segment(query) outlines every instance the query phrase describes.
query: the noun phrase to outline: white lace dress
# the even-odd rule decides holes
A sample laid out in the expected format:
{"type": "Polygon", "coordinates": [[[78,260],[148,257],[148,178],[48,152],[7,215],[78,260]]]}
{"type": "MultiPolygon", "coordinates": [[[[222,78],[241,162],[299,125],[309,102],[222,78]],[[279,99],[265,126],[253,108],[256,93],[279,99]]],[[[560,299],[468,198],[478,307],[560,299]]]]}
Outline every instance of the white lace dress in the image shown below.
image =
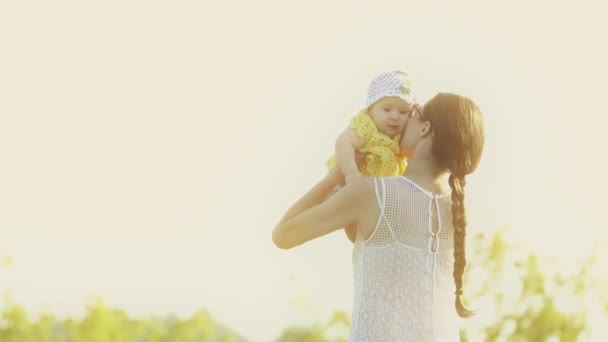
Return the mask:
{"type": "Polygon", "coordinates": [[[454,307],[455,287],[452,276],[453,268],[453,232],[450,194],[433,195],[406,178],[396,177],[376,179],[376,193],[381,211],[375,230],[367,240],[358,235],[353,249],[354,303],[349,341],[459,341],[458,318],[454,307]]]}

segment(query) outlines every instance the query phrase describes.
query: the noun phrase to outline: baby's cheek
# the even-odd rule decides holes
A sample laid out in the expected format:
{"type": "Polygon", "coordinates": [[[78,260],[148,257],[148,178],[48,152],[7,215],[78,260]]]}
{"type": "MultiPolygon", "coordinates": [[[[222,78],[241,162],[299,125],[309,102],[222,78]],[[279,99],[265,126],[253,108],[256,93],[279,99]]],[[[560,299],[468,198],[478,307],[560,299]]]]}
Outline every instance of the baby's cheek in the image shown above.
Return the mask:
{"type": "Polygon", "coordinates": [[[408,120],[407,117],[403,119],[400,124],[400,130],[404,130],[408,120]]]}

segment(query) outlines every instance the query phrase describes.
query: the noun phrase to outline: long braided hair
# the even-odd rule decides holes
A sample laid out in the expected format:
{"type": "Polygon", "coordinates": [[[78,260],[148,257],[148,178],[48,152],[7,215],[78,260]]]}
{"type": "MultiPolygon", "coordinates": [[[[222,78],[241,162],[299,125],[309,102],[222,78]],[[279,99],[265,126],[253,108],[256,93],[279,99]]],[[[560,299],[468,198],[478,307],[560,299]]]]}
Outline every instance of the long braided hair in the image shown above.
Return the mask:
{"type": "Polygon", "coordinates": [[[465,194],[464,189],[466,183],[465,176],[474,171],[478,165],[482,152],[485,138],[483,117],[479,109],[471,99],[461,96],[448,93],[439,93],[424,106],[421,118],[431,123],[433,137],[431,151],[434,159],[440,168],[450,172],[449,183],[452,190],[452,221],[454,228],[454,267],[453,276],[456,288],[455,308],[459,316],[465,318],[471,317],[474,313],[462,304],[462,289],[463,275],[466,264],[465,245],[467,222],[464,201],[465,194]]]}

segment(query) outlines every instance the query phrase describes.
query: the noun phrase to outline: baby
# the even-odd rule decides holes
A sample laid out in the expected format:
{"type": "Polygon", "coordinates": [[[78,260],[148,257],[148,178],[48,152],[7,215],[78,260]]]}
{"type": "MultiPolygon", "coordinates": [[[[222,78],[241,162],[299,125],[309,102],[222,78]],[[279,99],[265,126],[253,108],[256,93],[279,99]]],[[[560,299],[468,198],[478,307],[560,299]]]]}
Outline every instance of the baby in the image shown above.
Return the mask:
{"type": "Polygon", "coordinates": [[[411,87],[411,82],[406,71],[394,71],[383,73],[375,77],[370,83],[366,102],[366,107],[351,119],[350,125],[337,139],[335,149],[335,155],[325,163],[331,171],[338,164],[348,183],[363,176],[386,177],[404,174],[406,164],[404,158],[400,154],[399,144],[406,122],[415,106],[415,97],[411,87]],[[366,154],[364,161],[358,166],[355,156],[357,151],[366,154]]]}

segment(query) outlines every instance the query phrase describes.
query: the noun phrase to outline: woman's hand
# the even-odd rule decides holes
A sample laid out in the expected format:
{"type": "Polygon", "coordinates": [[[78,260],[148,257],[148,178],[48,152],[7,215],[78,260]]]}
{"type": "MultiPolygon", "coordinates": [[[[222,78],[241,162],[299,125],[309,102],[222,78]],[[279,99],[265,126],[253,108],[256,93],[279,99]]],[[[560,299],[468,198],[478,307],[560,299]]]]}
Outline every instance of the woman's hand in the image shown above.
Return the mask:
{"type": "Polygon", "coordinates": [[[366,158],[368,154],[366,153],[356,152],[355,155],[355,159],[358,166],[362,165],[366,158]]]}

